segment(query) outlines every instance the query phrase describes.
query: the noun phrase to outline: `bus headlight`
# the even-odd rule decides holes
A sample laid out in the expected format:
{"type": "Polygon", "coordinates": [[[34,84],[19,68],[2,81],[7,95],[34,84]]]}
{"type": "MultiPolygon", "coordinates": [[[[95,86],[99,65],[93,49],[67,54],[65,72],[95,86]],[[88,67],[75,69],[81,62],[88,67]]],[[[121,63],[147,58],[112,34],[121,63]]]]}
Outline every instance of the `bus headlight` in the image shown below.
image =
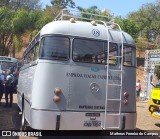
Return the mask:
{"type": "Polygon", "coordinates": [[[53,99],[54,102],[56,103],[60,101],[60,97],[55,95],[53,99]]]}
{"type": "Polygon", "coordinates": [[[62,92],[60,88],[55,88],[54,91],[55,94],[58,95],[62,92]]]}

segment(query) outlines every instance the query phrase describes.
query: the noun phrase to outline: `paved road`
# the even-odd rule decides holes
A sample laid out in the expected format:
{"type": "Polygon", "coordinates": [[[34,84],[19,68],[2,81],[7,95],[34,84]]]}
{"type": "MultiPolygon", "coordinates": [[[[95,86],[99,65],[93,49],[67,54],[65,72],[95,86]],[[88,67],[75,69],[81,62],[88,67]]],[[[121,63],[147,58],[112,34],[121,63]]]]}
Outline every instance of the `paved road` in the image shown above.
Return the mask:
{"type": "MultiPolygon", "coordinates": [[[[3,108],[4,102],[4,97],[2,100],[2,106],[0,106],[0,130],[19,130],[20,128],[21,115],[18,114],[18,107],[16,103],[17,102],[16,95],[15,93],[14,96],[13,107],[11,108],[3,108]]],[[[139,131],[144,130],[142,131],[151,130],[148,132],[157,132],[159,130],[160,131],[160,119],[155,118],[150,116],[148,112],[148,102],[140,101],[138,102],[137,103],[137,124],[136,126],[139,131]],[[152,130],[157,130],[157,131],[150,131],[152,130]]],[[[84,137],[66,137],[60,136],[62,137],[53,137],[57,139],[57,138],[64,139],[62,138],[77,139],[90,139],[90,138],[94,139],[98,139],[107,138],[108,139],[108,137],[88,137],[90,136],[84,137]]],[[[113,137],[109,137],[110,139],[115,138],[123,138],[121,139],[135,138],[135,136],[129,136],[131,137],[125,136],[121,137],[119,136],[115,137],[111,136],[113,137]]],[[[35,137],[26,137],[24,138],[27,139],[38,139],[35,137]]],[[[139,138],[152,138],[150,137],[137,137],[136,135],[136,139],[139,138]]],[[[15,137],[15,139],[23,139],[24,137],[15,137]]],[[[8,139],[7,137],[3,137],[3,139],[8,139]]],[[[151,137],[154,138],[159,138],[157,137],[151,137]]],[[[160,137],[160,132],[159,134],[160,137]]],[[[0,138],[1,139],[1,136],[0,138]]]]}

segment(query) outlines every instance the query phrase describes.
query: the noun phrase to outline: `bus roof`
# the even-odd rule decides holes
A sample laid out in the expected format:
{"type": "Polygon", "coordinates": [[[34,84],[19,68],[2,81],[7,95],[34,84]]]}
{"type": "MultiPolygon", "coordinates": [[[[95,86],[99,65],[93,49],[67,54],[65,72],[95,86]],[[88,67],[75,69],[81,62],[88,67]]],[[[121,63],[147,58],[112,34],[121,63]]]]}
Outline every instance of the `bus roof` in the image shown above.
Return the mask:
{"type": "Polygon", "coordinates": [[[15,63],[17,63],[19,61],[15,58],[4,56],[0,56],[0,61],[10,62],[15,63]]]}
{"type": "MultiPolygon", "coordinates": [[[[112,42],[121,43],[121,31],[117,29],[113,29],[109,26],[106,27],[105,26],[101,24],[93,25],[89,22],[79,21],[74,22],[76,23],[69,22],[71,21],[62,20],[60,21],[54,21],[47,24],[41,29],[40,34],[41,36],[46,35],[65,35],[81,37],[97,39],[102,40],[108,40],[107,31],[107,27],[108,27],[109,31],[109,41],[112,42]]],[[[127,33],[122,31],[123,35],[123,43],[132,44],[134,45],[135,43],[132,37],[127,33]]]]}

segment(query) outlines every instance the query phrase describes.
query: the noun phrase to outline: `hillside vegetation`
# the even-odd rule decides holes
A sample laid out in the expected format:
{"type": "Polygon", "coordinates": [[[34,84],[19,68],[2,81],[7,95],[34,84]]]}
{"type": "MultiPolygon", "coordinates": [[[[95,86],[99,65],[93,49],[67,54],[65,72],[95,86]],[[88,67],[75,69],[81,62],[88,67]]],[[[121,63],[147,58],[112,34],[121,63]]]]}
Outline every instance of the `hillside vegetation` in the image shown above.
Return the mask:
{"type": "MultiPolygon", "coordinates": [[[[80,11],[94,13],[106,16],[108,15],[112,15],[111,11],[107,9],[101,10],[96,6],[92,6],[88,8],[84,8],[79,6],[72,0],[51,0],[51,6],[46,6],[43,10],[42,8],[41,1],[39,0],[15,1],[11,0],[0,0],[0,23],[1,21],[0,28],[0,55],[12,56],[21,59],[23,51],[25,50],[30,41],[39,30],[46,24],[54,19],[61,9],[66,8],[75,8],[80,11]]],[[[115,17],[115,22],[117,22],[125,32],[129,33],[135,40],[137,48],[137,57],[140,58],[144,57],[140,53],[146,50],[151,49],[156,49],[160,48],[160,0],[156,0],[152,3],[147,3],[139,8],[139,10],[129,13],[126,18],[119,17],[115,17]]]]}

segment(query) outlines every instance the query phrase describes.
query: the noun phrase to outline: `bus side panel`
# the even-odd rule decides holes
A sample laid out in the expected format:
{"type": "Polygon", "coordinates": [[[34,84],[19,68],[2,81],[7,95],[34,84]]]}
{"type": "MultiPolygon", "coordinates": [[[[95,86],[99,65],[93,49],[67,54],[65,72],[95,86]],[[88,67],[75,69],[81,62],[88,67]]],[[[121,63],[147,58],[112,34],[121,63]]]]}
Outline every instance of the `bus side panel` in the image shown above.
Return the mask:
{"type": "Polygon", "coordinates": [[[122,112],[136,112],[136,90],[135,92],[136,86],[136,76],[133,75],[136,75],[136,68],[130,67],[124,67],[123,70],[123,81],[122,86],[123,84],[122,95],[122,112]],[[128,99],[128,104],[129,105],[124,105],[123,102],[125,99],[124,97],[124,92],[128,92],[129,94],[129,96],[127,100],[126,98],[127,101],[128,99]]]}
{"type": "Polygon", "coordinates": [[[30,113],[31,109],[32,93],[32,87],[34,76],[35,71],[36,67],[36,65],[34,66],[29,66],[21,70],[19,74],[19,78],[17,88],[17,99],[18,103],[17,101],[19,108],[20,106],[21,112],[22,110],[22,103],[24,104],[25,116],[25,117],[30,124],[31,111],[30,113]],[[22,100],[23,98],[23,102],[22,100]]]}
{"type": "Polygon", "coordinates": [[[82,111],[86,110],[90,111],[97,110],[104,110],[105,98],[105,89],[106,89],[104,77],[98,77],[99,75],[104,76],[105,76],[106,73],[104,67],[99,68],[100,72],[95,72],[91,71],[91,65],[87,66],[76,66],[70,65],[50,63],[43,63],[39,62],[36,69],[33,87],[32,102],[32,108],[62,110],[71,110],[82,111]],[[56,88],[60,88],[63,92],[59,95],[60,99],[60,103],[55,103],[54,104],[53,99],[55,95],[54,90],[56,88]],[[92,92],[91,86],[95,84],[98,86],[98,91],[92,92]]]}

